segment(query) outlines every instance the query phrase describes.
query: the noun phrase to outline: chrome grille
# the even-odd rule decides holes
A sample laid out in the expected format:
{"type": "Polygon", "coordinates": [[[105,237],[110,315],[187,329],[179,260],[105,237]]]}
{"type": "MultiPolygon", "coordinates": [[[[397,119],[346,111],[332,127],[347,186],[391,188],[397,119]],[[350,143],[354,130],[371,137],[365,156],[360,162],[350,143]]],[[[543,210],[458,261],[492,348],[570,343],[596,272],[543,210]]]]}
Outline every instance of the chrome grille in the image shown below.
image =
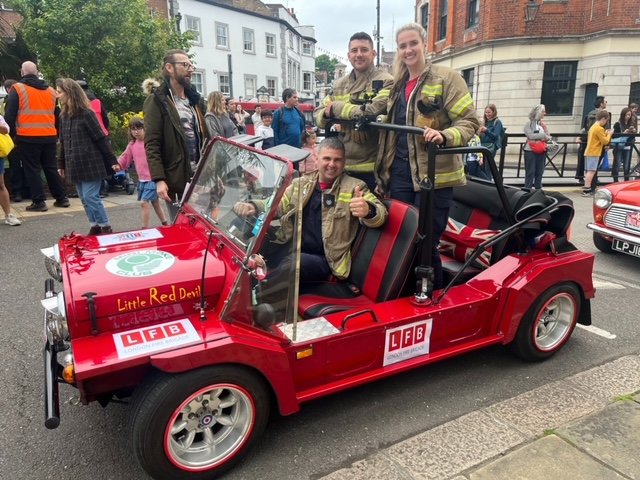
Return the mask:
{"type": "Polygon", "coordinates": [[[633,233],[640,233],[640,227],[627,226],[626,221],[627,215],[631,213],[636,213],[640,212],[640,208],[627,206],[628,205],[613,204],[608,210],[605,215],[604,220],[605,226],[613,228],[623,231],[633,233]]]}

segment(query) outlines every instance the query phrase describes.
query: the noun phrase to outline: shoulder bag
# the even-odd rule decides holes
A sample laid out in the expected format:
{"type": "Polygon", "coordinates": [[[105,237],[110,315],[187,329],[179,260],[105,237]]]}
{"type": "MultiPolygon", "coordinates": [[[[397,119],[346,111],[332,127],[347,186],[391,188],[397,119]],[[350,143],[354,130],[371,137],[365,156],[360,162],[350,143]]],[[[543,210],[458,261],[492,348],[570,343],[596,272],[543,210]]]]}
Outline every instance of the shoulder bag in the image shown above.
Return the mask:
{"type": "Polygon", "coordinates": [[[14,143],[9,134],[0,134],[0,158],[7,157],[14,147],[14,143]]]}

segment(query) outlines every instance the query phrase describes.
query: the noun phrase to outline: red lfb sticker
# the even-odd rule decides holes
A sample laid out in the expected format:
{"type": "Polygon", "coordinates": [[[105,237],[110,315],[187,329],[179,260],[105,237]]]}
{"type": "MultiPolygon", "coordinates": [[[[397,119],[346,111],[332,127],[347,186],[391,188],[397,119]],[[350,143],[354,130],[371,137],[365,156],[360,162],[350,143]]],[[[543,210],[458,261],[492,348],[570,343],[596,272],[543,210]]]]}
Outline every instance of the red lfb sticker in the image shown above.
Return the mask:
{"type": "Polygon", "coordinates": [[[637,212],[633,213],[628,213],[626,222],[628,226],[634,227],[636,228],[640,228],[640,212],[637,212]]]}
{"type": "Polygon", "coordinates": [[[114,341],[119,358],[127,358],[154,353],[196,343],[201,339],[188,319],[179,320],[149,327],[113,334],[114,341]]]}
{"type": "Polygon", "coordinates": [[[432,324],[432,318],[420,321],[387,330],[386,334],[384,358],[383,363],[384,366],[406,360],[417,356],[424,355],[429,353],[430,339],[432,324]]]}

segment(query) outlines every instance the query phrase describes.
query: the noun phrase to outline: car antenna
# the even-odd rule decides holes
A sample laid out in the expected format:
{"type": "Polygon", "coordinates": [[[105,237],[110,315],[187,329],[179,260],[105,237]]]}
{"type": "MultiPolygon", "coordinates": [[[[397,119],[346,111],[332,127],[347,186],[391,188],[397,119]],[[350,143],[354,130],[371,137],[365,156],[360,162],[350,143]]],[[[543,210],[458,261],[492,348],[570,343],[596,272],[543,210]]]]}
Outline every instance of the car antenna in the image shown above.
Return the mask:
{"type": "Polygon", "coordinates": [[[206,264],[208,254],[212,239],[214,235],[214,230],[209,230],[209,233],[206,248],[204,253],[202,269],[201,280],[201,287],[200,289],[201,293],[200,302],[195,306],[199,309],[200,320],[203,322],[207,320],[205,313],[205,309],[209,306],[206,301],[205,290],[205,286],[206,264]]]}

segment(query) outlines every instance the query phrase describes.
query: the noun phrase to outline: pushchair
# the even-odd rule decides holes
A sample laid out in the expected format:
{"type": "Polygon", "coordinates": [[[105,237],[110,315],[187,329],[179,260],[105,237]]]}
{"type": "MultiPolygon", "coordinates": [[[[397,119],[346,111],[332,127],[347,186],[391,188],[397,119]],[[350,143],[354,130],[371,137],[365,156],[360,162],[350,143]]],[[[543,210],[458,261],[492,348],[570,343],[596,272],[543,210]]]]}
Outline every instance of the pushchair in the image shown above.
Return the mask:
{"type": "Polygon", "coordinates": [[[135,192],[136,184],[127,171],[116,172],[102,180],[101,196],[106,196],[110,192],[125,191],[128,195],[132,195],[135,192]]]}

